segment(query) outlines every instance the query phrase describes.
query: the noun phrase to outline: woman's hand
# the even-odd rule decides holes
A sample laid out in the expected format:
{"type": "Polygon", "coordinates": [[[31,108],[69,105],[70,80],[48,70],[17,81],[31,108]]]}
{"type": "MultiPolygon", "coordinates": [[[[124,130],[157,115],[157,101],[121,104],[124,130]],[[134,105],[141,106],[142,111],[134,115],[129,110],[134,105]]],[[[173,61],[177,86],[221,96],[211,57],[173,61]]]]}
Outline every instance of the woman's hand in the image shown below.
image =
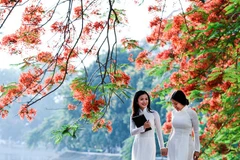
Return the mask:
{"type": "Polygon", "coordinates": [[[168,153],[168,149],[166,148],[162,148],[160,151],[160,152],[162,156],[167,156],[168,153]]]}
{"type": "Polygon", "coordinates": [[[146,129],[151,127],[151,124],[149,120],[147,120],[144,124],[144,129],[146,129]]]}
{"type": "Polygon", "coordinates": [[[196,151],[195,150],[193,157],[194,160],[198,160],[200,153],[196,151]]]}

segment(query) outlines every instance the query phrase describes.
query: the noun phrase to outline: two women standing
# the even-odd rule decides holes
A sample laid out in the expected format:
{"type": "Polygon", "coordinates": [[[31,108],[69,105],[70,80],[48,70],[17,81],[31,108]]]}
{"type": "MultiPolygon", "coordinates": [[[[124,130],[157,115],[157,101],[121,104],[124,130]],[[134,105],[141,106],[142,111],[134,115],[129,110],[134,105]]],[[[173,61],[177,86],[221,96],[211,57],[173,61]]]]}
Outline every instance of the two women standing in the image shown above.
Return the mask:
{"type": "Polygon", "coordinates": [[[197,115],[195,111],[187,107],[189,102],[184,93],[180,90],[173,92],[171,99],[174,109],[172,112],[172,130],[167,144],[167,148],[164,148],[164,144],[163,139],[160,118],[158,112],[151,110],[150,105],[150,98],[148,93],[144,91],[138,91],[135,95],[133,101],[132,110],[132,114],[130,120],[130,133],[135,136],[132,149],[132,160],[156,160],[156,147],[154,135],[156,129],[157,136],[160,148],[161,148],[161,155],[166,156],[168,160],[197,160],[199,156],[200,149],[199,134],[199,124],[197,115]],[[147,120],[143,126],[137,128],[132,118],[137,115],[142,115],[140,114],[144,114],[147,120]],[[153,129],[145,132],[146,129],[151,127],[153,129]],[[194,133],[194,140],[191,134],[193,129],[194,133]]]}

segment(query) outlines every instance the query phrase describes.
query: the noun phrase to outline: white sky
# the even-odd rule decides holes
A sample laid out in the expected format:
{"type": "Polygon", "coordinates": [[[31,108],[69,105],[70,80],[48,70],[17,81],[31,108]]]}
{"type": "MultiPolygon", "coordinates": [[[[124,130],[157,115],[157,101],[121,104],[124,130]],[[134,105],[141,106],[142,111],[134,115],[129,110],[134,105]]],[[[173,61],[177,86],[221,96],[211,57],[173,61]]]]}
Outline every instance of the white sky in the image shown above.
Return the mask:
{"type": "MultiPolygon", "coordinates": [[[[155,2],[155,0],[145,0],[142,5],[138,6],[134,4],[133,0],[126,0],[124,1],[120,0],[122,4],[122,8],[126,9],[126,12],[130,26],[130,27],[125,31],[121,33],[125,33],[125,35],[122,34],[123,37],[130,37],[133,39],[140,40],[147,36],[146,35],[150,34],[149,22],[152,18],[152,17],[148,12],[147,7],[153,2],[155,2]]],[[[4,36],[2,35],[1,35],[4,31],[4,35],[14,33],[15,30],[19,27],[16,23],[21,23],[21,13],[24,8],[23,6],[22,9],[19,9],[12,13],[7,21],[4,25],[4,27],[0,29],[0,37],[4,36]]],[[[23,60],[21,60],[21,56],[16,56],[12,55],[11,57],[8,53],[1,52],[3,53],[0,53],[0,68],[7,68],[11,67],[8,65],[13,64],[19,63],[23,60]]],[[[178,1],[179,0],[167,0],[168,4],[167,11],[164,15],[165,16],[169,15],[174,9],[179,8],[178,1]]],[[[50,1],[54,4],[54,0],[50,1]]]]}

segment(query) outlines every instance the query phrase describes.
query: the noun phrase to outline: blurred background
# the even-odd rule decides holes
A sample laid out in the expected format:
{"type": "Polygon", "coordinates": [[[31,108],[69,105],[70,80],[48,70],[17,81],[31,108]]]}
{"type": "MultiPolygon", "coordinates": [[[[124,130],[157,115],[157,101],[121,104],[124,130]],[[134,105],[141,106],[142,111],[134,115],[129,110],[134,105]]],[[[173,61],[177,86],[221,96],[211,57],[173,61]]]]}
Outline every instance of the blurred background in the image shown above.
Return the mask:
{"type": "MultiPolygon", "coordinates": [[[[133,89],[127,93],[130,98],[124,97],[113,97],[110,108],[105,116],[112,121],[113,132],[109,133],[105,129],[101,129],[95,132],[92,131],[92,127],[89,123],[79,120],[80,130],[77,131],[75,139],[70,136],[62,137],[61,143],[55,144],[56,137],[53,133],[53,131],[61,129],[62,126],[73,123],[81,116],[81,108],[72,98],[69,88],[67,84],[70,79],[65,82],[61,89],[35,104],[31,106],[37,110],[37,115],[33,121],[29,122],[25,119],[21,120],[18,115],[18,111],[21,104],[15,103],[10,109],[9,116],[5,119],[0,119],[0,160],[63,160],[67,159],[71,160],[83,158],[87,160],[95,160],[99,159],[104,160],[116,160],[118,159],[129,160],[131,153],[131,147],[133,139],[130,135],[129,128],[129,122],[131,111],[131,104],[133,95],[136,91],[141,89],[149,91],[161,81],[164,77],[160,77],[159,79],[153,78],[140,70],[138,72],[135,68],[128,60],[128,52],[122,52],[118,60],[120,64],[127,64],[123,71],[132,77],[130,84],[133,89]],[[75,104],[80,107],[73,111],[67,109],[66,105],[70,103],[75,104]]],[[[6,84],[17,81],[21,71],[13,68],[2,68],[0,71],[0,84],[6,84]]],[[[154,101],[151,102],[151,107],[159,112],[162,125],[165,121],[166,109],[154,101]]],[[[93,63],[88,66],[89,76],[93,73],[96,64],[93,63]]],[[[157,154],[159,160],[160,158],[159,147],[157,143],[157,154]]],[[[167,135],[164,135],[165,143],[167,139],[167,135]]],[[[167,73],[164,78],[169,78],[167,73]]],[[[133,57],[137,55],[137,53],[133,53],[133,57]]]]}

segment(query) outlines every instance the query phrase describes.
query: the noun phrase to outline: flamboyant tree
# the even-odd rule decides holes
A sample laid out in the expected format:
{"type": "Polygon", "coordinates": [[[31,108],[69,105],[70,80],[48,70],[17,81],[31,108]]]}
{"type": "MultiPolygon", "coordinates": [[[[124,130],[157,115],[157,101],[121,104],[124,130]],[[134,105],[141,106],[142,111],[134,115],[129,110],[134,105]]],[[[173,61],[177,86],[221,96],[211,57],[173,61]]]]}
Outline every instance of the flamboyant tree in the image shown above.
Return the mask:
{"type": "MultiPolygon", "coordinates": [[[[130,77],[121,70],[121,66],[117,60],[118,53],[117,51],[118,37],[123,26],[127,24],[125,10],[115,7],[116,1],[92,0],[83,1],[63,0],[48,1],[34,0],[1,0],[1,30],[10,19],[12,14],[20,8],[25,8],[18,26],[16,19],[17,30],[2,37],[1,42],[1,50],[10,54],[26,56],[20,66],[23,70],[18,82],[0,86],[1,95],[0,102],[0,114],[4,119],[7,115],[12,103],[20,103],[19,118],[27,118],[30,122],[36,114],[36,110],[32,106],[37,102],[57,90],[67,78],[77,74],[77,78],[72,79],[69,85],[72,91],[72,96],[78,101],[79,105],[68,104],[69,110],[82,109],[81,117],[93,123],[93,130],[104,127],[111,131],[111,122],[104,119],[104,115],[108,110],[112,96],[122,94],[124,95],[129,86],[130,77]],[[86,66],[88,56],[94,56],[98,65],[93,75],[89,76],[86,66]],[[107,58],[102,61],[100,59],[102,50],[107,53],[107,58]]],[[[234,159],[239,151],[239,101],[239,80],[239,22],[240,2],[233,0],[189,0],[189,7],[184,11],[181,0],[173,2],[180,5],[181,13],[170,17],[164,18],[163,14],[166,9],[166,0],[156,1],[149,7],[149,11],[156,16],[150,23],[152,31],[146,38],[147,43],[152,45],[152,49],[143,49],[136,40],[128,38],[121,40],[122,46],[128,49],[142,49],[136,58],[130,55],[129,60],[135,63],[137,69],[145,69],[152,76],[160,77],[164,74],[170,74],[169,79],[159,82],[159,86],[153,89],[152,96],[156,98],[160,96],[160,101],[168,106],[167,100],[164,98],[174,89],[182,89],[194,103],[194,107],[201,117],[201,132],[202,158],[207,159],[212,156],[234,159]]],[[[171,128],[170,113],[168,113],[167,121],[164,125],[166,132],[171,128]]],[[[77,128],[73,126],[64,128],[64,131],[73,131],[77,128]]]]}
{"type": "MultiPolygon", "coordinates": [[[[239,56],[240,50],[239,46],[240,38],[239,30],[240,22],[240,2],[233,0],[211,0],[207,1],[191,0],[191,3],[187,9],[179,14],[166,19],[161,17],[166,1],[158,2],[154,5],[149,7],[150,12],[155,13],[155,17],[150,23],[152,32],[146,39],[149,44],[153,44],[153,50],[143,50],[134,60],[137,68],[145,68],[151,75],[160,77],[164,74],[169,73],[169,78],[162,82],[152,90],[152,97],[160,97],[160,101],[167,106],[171,105],[165,97],[171,94],[172,89],[179,89],[183,90],[193,103],[193,107],[199,114],[202,129],[200,138],[202,147],[201,154],[202,159],[210,159],[214,157],[221,159],[239,159],[239,153],[240,137],[238,133],[240,130],[239,124],[240,110],[240,81],[239,56]]],[[[168,112],[163,128],[167,134],[171,131],[171,112],[168,112]]]]}
{"type": "MultiPolygon", "coordinates": [[[[21,13],[19,24],[15,14],[15,25],[20,27],[15,31],[3,36],[1,40],[1,50],[12,55],[24,55],[23,62],[19,65],[23,71],[19,78],[18,82],[9,84],[1,85],[0,113],[2,118],[5,118],[8,114],[11,104],[15,102],[20,103],[19,115],[21,119],[27,118],[30,122],[38,112],[31,106],[58,89],[68,77],[78,73],[78,77],[72,80],[70,86],[72,91],[72,95],[79,103],[82,109],[82,117],[91,121],[94,125],[94,130],[100,127],[106,127],[110,133],[111,129],[111,122],[104,119],[104,114],[109,107],[111,96],[123,93],[128,86],[130,77],[123,72],[117,64],[117,58],[118,54],[116,49],[118,40],[117,35],[121,30],[121,26],[127,22],[124,16],[124,10],[115,8],[114,9],[115,1],[75,1],[71,0],[67,1],[63,0],[50,1],[32,0],[28,1],[16,0],[1,0],[1,23],[0,28],[9,27],[4,25],[11,20],[11,14],[16,13],[21,13]],[[95,58],[98,65],[94,74],[90,78],[86,67],[89,62],[88,57],[95,58]],[[107,52],[107,58],[103,61],[99,61],[102,51],[107,52]],[[100,77],[101,81],[95,81],[96,77],[100,77]],[[24,101],[20,100],[24,97],[24,101]]],[[[71,110],[75,110],[78,106],[70,104],[67,107],[71,110]]]]}

